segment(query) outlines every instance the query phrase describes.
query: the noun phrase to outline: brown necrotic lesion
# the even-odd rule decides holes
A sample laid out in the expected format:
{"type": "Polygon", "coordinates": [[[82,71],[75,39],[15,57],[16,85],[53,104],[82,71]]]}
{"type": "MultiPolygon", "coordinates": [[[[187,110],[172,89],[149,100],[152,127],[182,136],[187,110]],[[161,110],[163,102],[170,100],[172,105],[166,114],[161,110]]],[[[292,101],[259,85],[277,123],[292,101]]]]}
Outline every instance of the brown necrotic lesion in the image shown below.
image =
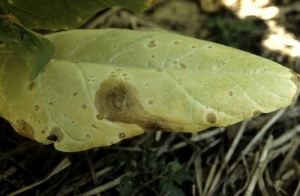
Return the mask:
{"type": "Polygon", "coordinates": [[[109,78],[102,82],[98,90],[95,95],[94,102],[96,108],[98,112],[98,116],[100,116],[112,122],[120,122],[130,124],[135,124],[141,127],[146,131],[156,130],[173,131],[182,131],[182,127],[175,123],[171,123],[162,117],[153,115],[143,109],[140,102],[136,97],[136,90],[129,84],[119,79],[113,78],[109,78]]]}

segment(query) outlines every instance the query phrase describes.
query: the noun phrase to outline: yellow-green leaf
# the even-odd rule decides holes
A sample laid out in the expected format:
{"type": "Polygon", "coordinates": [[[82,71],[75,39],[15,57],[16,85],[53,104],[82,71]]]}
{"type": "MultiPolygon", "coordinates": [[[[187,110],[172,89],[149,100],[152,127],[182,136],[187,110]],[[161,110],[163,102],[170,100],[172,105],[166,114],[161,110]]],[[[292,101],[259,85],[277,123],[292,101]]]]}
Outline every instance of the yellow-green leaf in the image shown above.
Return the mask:
{"type": "Polygon", "coordinates": [[[76,30],[49,35],[48,37],[55,45],[57,49],[57,54],[32,84],[27,81],[29,72],[21,60],[8,51],[3,45],[0,49],[0,64],[1,68],[0,89],[0,112],[3,118],[7,119],[17,131],[21,134],[46,144],[54,143],[55,148],[62,151],[79,151],[98,146],[107,146],[128,138],[141,134],[145,131],[159,130],[181,132],[196,132],[212,127],[221,127],[233,124],[258,113],[267,113],[290,105],[293,101],[298,90],[299,76],[292,71],[278,64],[254,55],[218,44],[164,32],[144,32],[125,30],[109,29],[105,30],[76,30]]]}

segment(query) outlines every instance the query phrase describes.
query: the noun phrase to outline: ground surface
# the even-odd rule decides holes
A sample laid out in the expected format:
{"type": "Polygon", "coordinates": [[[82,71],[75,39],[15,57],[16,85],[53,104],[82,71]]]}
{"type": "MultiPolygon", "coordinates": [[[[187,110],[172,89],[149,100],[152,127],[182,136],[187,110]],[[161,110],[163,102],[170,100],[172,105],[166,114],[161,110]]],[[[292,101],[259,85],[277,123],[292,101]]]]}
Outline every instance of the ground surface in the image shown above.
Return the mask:
{"type": "MultiPolygon", "coordinates": [[[[21,188],[21,195],[111,195],[243,195],[300,195],[300,136],[300,108],[298,100],[293,106],[275,113],[257,116],[247,121],[226,128],[212,129],[194,135],[190,134],[162,133],[149,133],[106,148],[98,148],[79,153],[64,153],[53,150],[53,146],[44,146],[20,136],[3,119],[0,123],[0,195],[6,195],[21,188]]],[[[291,0],[254,1],[246,0],[205,0],[161,0],[142,15],[137,15],[119,8],[102,11],[81,28],[106,28],[110,27],[149,30],[171,30],[189,36],[216,42],[241,49],[276,61],[300,73],[300,2],[291,0]]]]}

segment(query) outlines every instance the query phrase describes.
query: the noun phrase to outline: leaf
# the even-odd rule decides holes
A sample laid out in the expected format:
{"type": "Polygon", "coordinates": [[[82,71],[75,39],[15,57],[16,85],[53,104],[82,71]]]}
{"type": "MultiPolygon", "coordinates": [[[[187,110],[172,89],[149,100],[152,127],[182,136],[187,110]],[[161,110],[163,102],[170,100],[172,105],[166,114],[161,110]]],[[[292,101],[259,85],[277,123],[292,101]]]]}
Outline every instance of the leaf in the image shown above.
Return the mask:
{"type": "Polygon", "coordinates": [[[191,175],[189,174],[190,173],[184,170],[179,170],[178,173],[177,171],[173,177],[175,181],[179,184],[181,184],[185,181],[192,181],[193,179],[191,175]]]}
{"type": "Polygon", "coordinates": [[[172,161],[167,165],[168,169],[168,174],[167,174],[169,178],[175,181],[179,184],[182,184],[184,180],[185,181],[192,181],[192,178],[190,174],[182,168],[182,166],[176,161],[172,161]]]}
{"type": "Polygon", "coordinates": [[[41,71],[48,63],[55,54],[55,46],[47,39],[43,36],[39,34],[33,32],[18,25],[2,19],[0,17],[0,39],[4,44],[24,61],[31,72],[30,75],[30,80],[33,80],[41,71]]]}
{"type": "Polygon", "coordinates": [[[170,172],[170,173],[172,176],[183,168],[182,167],[177,161],[173,161],[168,164],[168,169],[170,172]]]}
{"type": "Polygon", "coordinates": [[[26,28],[32,28],[57,29],[73,29],[78,27],[84,23],[94,15],[101,10],[112,7],[117,6],[121,6],[125,8],[129,9],[135,12],[142,12],[157,0],[87,0],[83,1],[73,0],[54,0],[50,1],[46,0],[9,0],[9,7],[12,12],[26,28]]]}
{"type": "Polygon", "coordinates": [[[55,58],[51,60],[42,73],[31,84],[27,79],[30,73],[23,62],[4,47],[0,47],[0,68],[1,72],[0,83],[0,114],[11,123],[15,130],[21,134],[45,144],[53,143],[56,149],[62,151],[79,151],[99,146],[107,146],[128,138],[141,134],[145,131],[158,130],[180,132],[196,132],[212,127],[222,127],[233,124],[258,113],[267,113],[290,105],[295,98],[298,88],[299,78],[296,73],[276,63],[245,52],[217,44],[166,32],[147,32],[111,29],[104,30],[77,30],[58,33],[47,36],[55,45],[57,50],[55,58]]]}
{"type": "Polygon", "coordinates": [[[135,185],[135,181],[133,177],[129,176],[126,176],[122,177],[122,178],[120,182],[119,189],[120,187],[120,194],[121,196],[125,196],[132,195],[133,190],[134,192],[135,185]]]}
{"type": "Polygon", "coordinates": [[[170,182],[168,182],[162,185],[162,191],[166,193],[168,193],[172,196],[184,196],[184,195],[183,191],[172,183],[170,182]]]}
{"type": "Polygon", "coordinates": [[[7,0],[0,0],[0,14],[8,14],[9,12],[9,10],[7,0]]]}

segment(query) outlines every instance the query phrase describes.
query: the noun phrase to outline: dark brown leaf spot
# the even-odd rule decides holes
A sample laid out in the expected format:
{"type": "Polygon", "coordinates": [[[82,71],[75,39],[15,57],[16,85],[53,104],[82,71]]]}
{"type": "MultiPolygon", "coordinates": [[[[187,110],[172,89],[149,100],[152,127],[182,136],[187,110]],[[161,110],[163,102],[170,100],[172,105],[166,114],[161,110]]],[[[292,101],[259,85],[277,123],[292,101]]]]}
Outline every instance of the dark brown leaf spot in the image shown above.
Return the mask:
{"type": "Polygon", "coordinates": [[[35,88],[36,84],[37,83],[33,82],[29,84],[27,88],[28,88],[29,91],[33,90],[35,88]]]}
{"type": "Polygon", "coordinates": [[[40,107],[38,106],[40,105],[35,105],[34,108],[35,111],[38,111],[40,107]]]}
{"type": "Polygon", "coordinates": [[[45,130],[42,130],[41,133],[44,134],[45,134],[45,130]]]}
{"type": "Polygon", "coordinates": [[[192,49],[196,48],[196,46],[192,45],[194,46],[191,46],[192,49]]]}
{"type": "Polygon", "coordinates": [[[82,109],[86,109],[86,105],[84,104],[82,104],[82,109]]]}
{"type": "Polygon", "coordinates": [[[208,113],[206,116],[206,120],[207,122],[212,124],[216,123],[217,119],[216,120],[216,115],[213,113],[208,113]]]}
{"type": "Polygon", "coordinates": [[[92,123],[92,128],[97,129],[97,126],[93,124],[92,123]]]}
{"type": "Polygon", "coordinates": [[[126,138],[126,134],[124,132],[120,132],[118,135],[119,138],[122,139],[126,138]]]}
{"type": "Polygon", "coordinates": [[[155,102],[153,100],[149,100],[148,103],[150,105],[151,105],[155,102]]]}
{"type": "Polygon", "coordinates": [[[135,124],[141,127],[145,130],[156,130],[158,129],[168,131],[166,130],[171,130],[178,131],[179,127],[177,124],[168,122],[168,121],[161,117],[150,114],[143,109],[140,102],[136,97],[136,90],[130,85],[125,81],[120,81],[122,80],[108,78],[108,79],[102,82],[98,90],[95,95],[94,102],[96,108],[98,112],[97,118],[99,119],[98,116],[106,119],[113,122],[119,122],[131,124],[135,124]]]}
{"type": "Polygon", "coordinates": [[[233,94],[233,91],[229,91],[228,94],[230,96],[234,95],[233,94]]]}
{"type": "Polygon", "coordinates": [[[98,120],[102,120],[104,117],[103,116],[98,114],[96,117],[98,120]]]}
{"type": "Polygon", "coordinates": [[[155,44],[156,40],[154,40],[156,39],[152,40],[148,43],[147,47],[148,45],[148,48],[152,48],[156,47],[156,42],[155,44]]]}
{"type": "Polygon", "coordinates": [[[91,139],[91,136],[88,134],[86,134],[85,138],[86,136],[86,139],[91,139]]]}
{"type": "Polygon", "coordinates": [[[179,43],[179,41],[174,41],[173,43],[174,45],[178,45],[179,43]]]}
{"type": "Polygon", "coordinates": [[[186,65],[182,63],[180,63],[180,67],[183,69],[186,69],[186,65]]]}

